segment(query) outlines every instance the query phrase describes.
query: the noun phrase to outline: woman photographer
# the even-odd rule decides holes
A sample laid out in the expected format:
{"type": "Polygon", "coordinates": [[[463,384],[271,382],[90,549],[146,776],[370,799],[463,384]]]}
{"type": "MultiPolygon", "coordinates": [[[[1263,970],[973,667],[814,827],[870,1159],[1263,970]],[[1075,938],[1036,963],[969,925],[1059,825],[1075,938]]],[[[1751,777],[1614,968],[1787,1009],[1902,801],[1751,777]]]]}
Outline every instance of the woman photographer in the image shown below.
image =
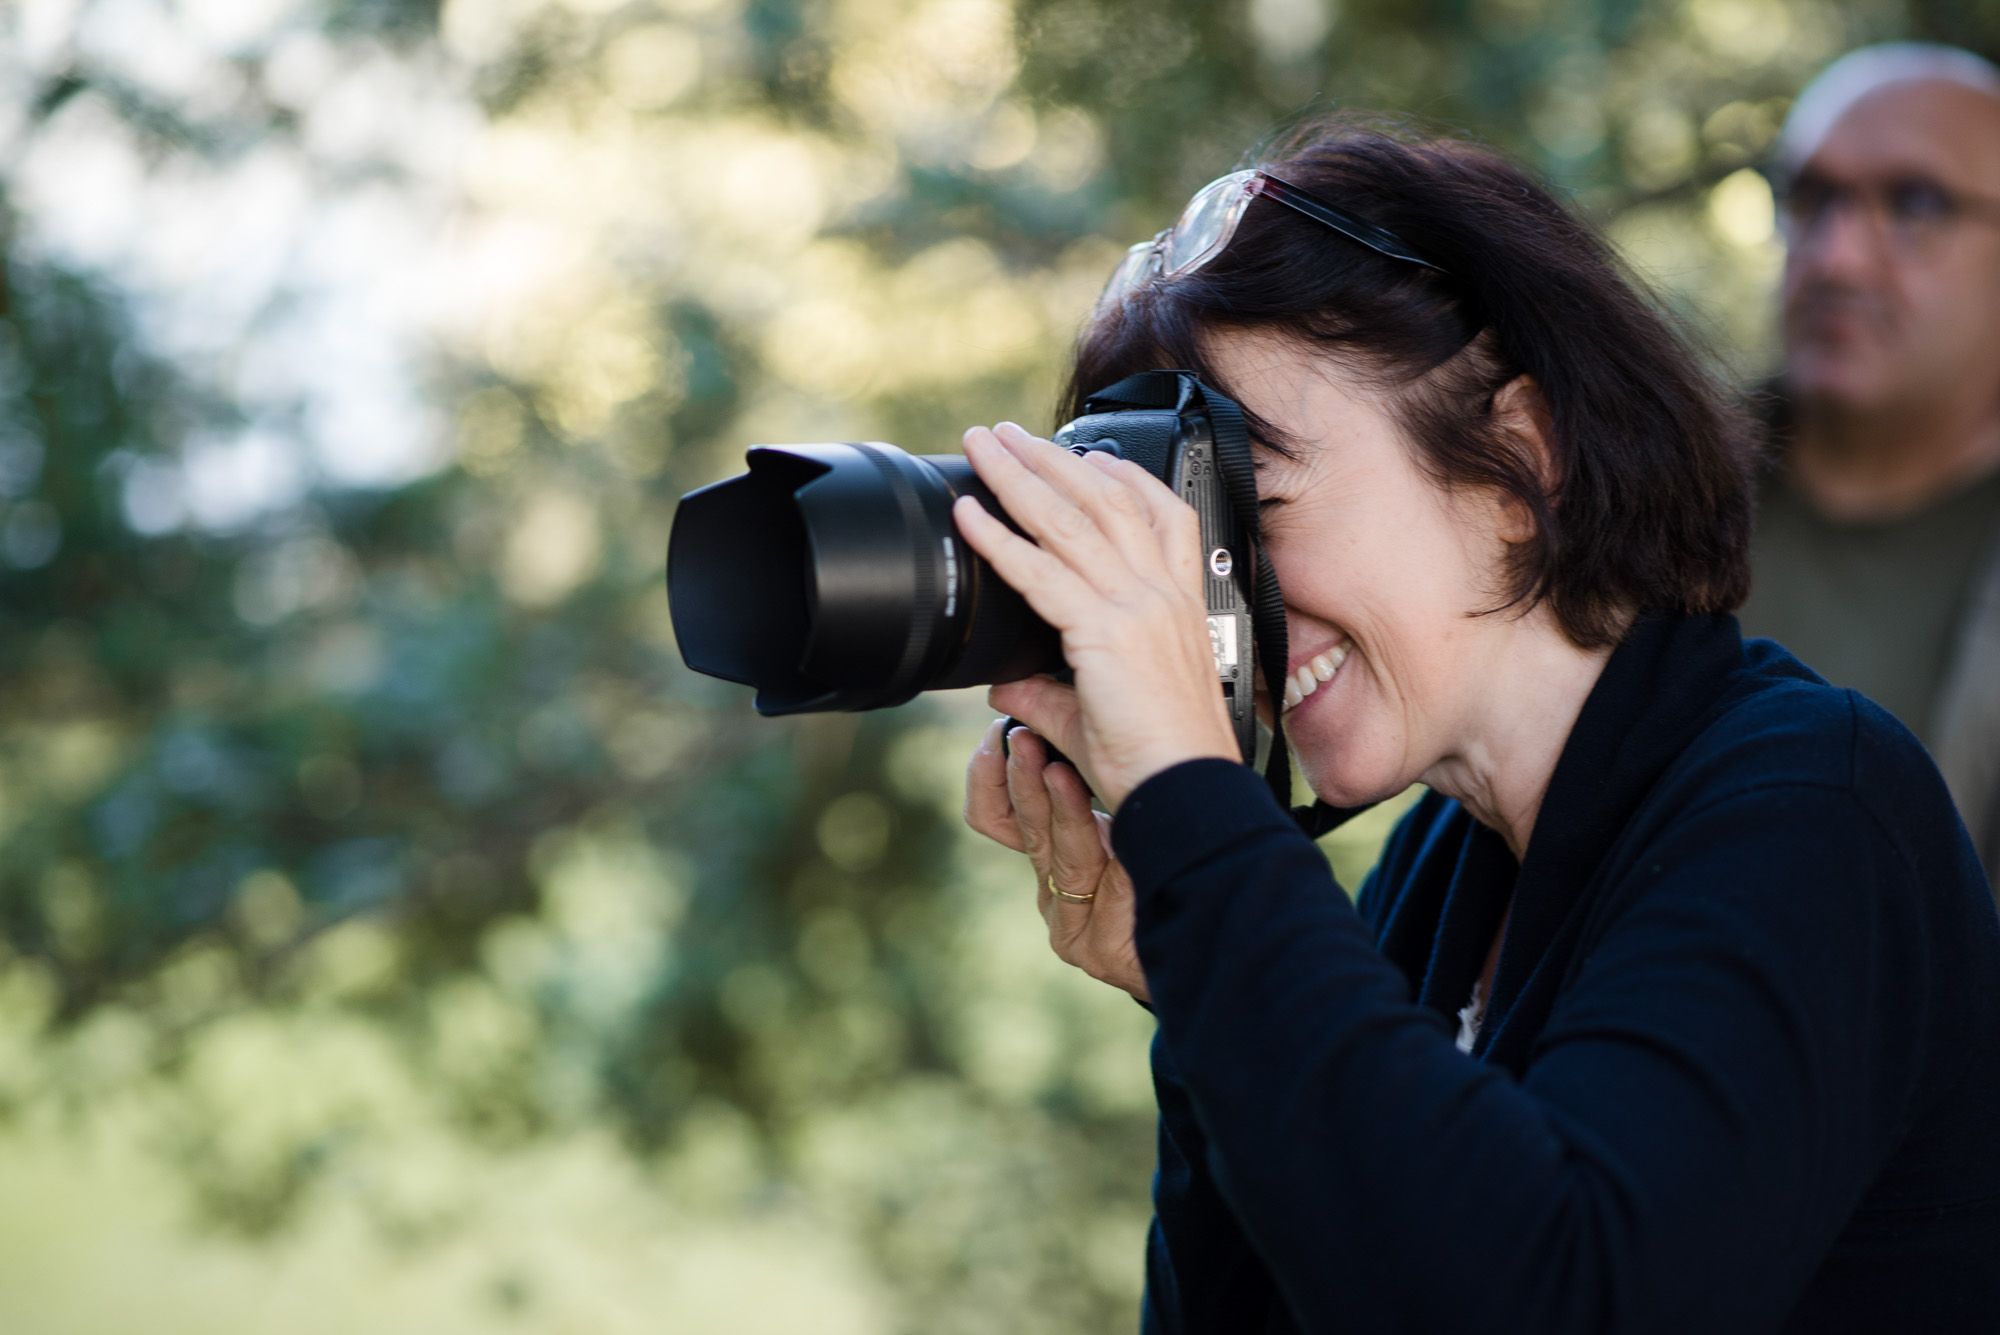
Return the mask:
{"type": "Polygon", "coordinates": [[[1070,399],[1143,369],[1186,368],[1244,405],[1256,447],[1263,545],[1286,594],[1290,681],[1277,708],[1323,814],[1427,784],[1352,905],[1307,834],[1239,758],[1217,689],[1199,591],[1202,556],[1193,512],[1133,464],[1072,456],[1012,425],[967,432],[967,454],[1032,544],[961,500],[961,533],[1061,634],[1074,686],[1039,677],[994,688],[992,703],[1034,729],[986,736],[969,765],[968,823],[1032,859],[1055,952],[1152,1006],[1161,1130],[1144,1324],[1157,1331],[1988,1331],[2000,1317],[2000,920],[1933,764],[1907,732],[1867,700],[1828,686],[1776,645],[1739,638],[1751,504],[1746,439],[1723,393],[1589,230],[1529,177],[1481,147],[1333,123],[1200,194],[1175,228],[1132,252],[1080,341],[1070,399]],[[1043,737],[1076,763],[1049,765],[1043,737]]]}

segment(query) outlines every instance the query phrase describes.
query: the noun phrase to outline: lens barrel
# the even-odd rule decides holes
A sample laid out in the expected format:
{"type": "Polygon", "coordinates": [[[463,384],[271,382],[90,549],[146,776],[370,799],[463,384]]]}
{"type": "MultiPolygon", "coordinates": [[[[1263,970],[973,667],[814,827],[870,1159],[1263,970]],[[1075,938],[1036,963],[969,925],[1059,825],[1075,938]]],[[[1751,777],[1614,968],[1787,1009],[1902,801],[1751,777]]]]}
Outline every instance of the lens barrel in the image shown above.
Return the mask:
{"type": "Polygon", "coordinates": [[[903,703],[922,691],[1011,680],[1063,667],[1057,635],[960,539],[949,511],[958,495],[969,494],[1018,531],[961,455],[915,456],[881,442],[753,447],[746,473],[686,495],[676,513],[669,541],[667,576],[673,626],[684,660],[692,670],[754,686],[760,715],[871,709],[903,703]]]}

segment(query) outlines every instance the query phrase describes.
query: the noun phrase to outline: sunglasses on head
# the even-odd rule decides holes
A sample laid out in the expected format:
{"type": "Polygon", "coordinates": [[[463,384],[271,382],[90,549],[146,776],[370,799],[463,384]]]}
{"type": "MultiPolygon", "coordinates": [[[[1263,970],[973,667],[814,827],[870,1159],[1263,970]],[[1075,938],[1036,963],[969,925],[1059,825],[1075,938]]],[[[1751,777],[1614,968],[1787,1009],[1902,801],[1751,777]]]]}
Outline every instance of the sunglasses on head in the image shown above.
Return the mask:
{"type": "Polygon", "coordinates": [[[1096,310],[1122,304],[1144,286],[1198,271],[1226,249],[1251,201],[1259,196],[1280,203],[1385,256],[1442,273],[1442,269],[1419,256],[1395,234],[1348,213],[1262,169],[1248,169],[1220,177],[1197,192],[1173,226],[1131,247],[1099,298],[1096,310]]]}

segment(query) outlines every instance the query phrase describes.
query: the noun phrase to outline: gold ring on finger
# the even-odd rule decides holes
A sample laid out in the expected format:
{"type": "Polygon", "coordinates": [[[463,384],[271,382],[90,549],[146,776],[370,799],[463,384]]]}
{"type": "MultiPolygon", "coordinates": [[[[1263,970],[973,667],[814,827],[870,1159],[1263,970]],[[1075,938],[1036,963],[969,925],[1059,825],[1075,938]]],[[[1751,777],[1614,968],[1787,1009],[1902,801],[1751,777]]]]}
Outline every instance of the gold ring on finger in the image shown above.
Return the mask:
{"type": "Polygon", "coordinates": [[[1096,892],[1080,895],[1064,891],[1051,884],[1049,888],[1056,897],[1068,902],[1080,904],[1089,903],[1097,897],[1096,892]]]}

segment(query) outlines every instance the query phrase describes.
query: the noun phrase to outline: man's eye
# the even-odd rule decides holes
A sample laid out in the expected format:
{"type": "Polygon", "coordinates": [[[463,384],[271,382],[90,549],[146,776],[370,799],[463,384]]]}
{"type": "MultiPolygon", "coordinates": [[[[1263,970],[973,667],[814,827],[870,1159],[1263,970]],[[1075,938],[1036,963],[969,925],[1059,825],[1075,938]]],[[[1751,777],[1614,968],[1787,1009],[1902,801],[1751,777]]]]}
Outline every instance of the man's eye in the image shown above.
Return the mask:
{"type": "Polygon", "coordinates": [[[1282,498],[1264,497],[1259,500],[1258,505],[1260,511],[1285,503],[1282,498]]]}
{"type": "Polygon", "coordinates": [[[1898,221],[1921,223],[1944,221],[1956,213],[1956,201],[1944,187],[1935,182],[1919,178],[1891,182],[1885,194],[1892,217],[1898,221]]]}
{"type": "Polygon", "coordinates": [[[1802,223],[1816,223],[1833,204],[1834,191],[1827,183],[1810,178],[1802,178],[1792,182],[1785,194],[1784,205],[1794,221],[1802,223]]]}

